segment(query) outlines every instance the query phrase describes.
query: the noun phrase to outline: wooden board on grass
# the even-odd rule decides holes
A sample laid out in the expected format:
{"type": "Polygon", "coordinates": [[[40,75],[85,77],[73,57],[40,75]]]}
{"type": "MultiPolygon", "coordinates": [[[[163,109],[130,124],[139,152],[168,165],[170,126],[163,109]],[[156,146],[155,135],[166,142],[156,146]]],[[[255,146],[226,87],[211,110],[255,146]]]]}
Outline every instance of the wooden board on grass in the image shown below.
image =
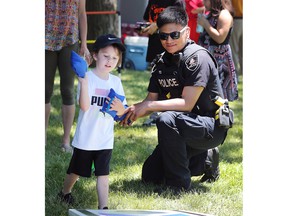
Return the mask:
{"type": "Polygon", "coordinates": [[[206,214],[193,212],[185,211],[180,211],[160,210],[103,210],[83,209],[69,209],[69,216],[213,216],[206,214]]]}

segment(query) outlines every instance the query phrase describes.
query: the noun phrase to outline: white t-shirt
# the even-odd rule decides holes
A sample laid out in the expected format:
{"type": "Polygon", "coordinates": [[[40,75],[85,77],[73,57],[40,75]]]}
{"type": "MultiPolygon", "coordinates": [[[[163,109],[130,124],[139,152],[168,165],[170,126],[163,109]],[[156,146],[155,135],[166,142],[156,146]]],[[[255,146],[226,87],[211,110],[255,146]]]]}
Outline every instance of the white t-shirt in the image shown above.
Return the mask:
{"type": "MultiPolygon", "coordinates": [[[[110,88],[113,88],[117,94],[125,96],[122,84],[120,78],[112,74],[109,74],[109,80],[104,80],[100,78],[91,71],[87,71],[88,81],[88,92],[90,100],[90,108],[85,112],[80,109],[78,119],[77,126],[72,144],[75,147],[84,150],[94,150],[113,149],[114,139],[114,120],[112,116],[106,113],[105,114],[100,111],[106,98],[109,94],[110,88]]],[[[77,101],[79,101],[80,89],[80,83],[78,83],[77,94],[77,101]]],[[[127,104],[126,97],[122,104],[127,104]]]]}

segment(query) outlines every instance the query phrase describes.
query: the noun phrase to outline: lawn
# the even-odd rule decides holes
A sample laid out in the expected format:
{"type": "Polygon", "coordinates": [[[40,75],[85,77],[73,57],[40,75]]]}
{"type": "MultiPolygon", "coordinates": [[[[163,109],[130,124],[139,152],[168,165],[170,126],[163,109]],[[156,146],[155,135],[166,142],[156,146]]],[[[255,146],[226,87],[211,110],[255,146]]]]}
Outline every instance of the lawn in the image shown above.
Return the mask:
{"type": "MultiPolygon", "coordinates": [[[[233,127],[230,131],[224,144],[219,147],[220,151],[220,170],[221,174],[219,180],[214,183],[199,183],[200,177],[193,177],[192,180],[194,188],[193,192],[183,194],[179,197],[175,197],[169,193],[161,196],[157,194],[153,193],[154,185],[145,185],[141,183],[141,170],[143,162],[153,150],[157,143],[157,131],[155,126],[147,127],[141,125],[145,120],[145,118],[141,119],[134,123],[132,127],[122,127],[116,124],[115,127],[115,142],[111,164],[110,182],[109,205],[109,209],[149,209],[186,210],[205,213],[220,216],[238,216],[242,215],[243,201],[242,197],[243,185],[243,166],[242,159],[243,155],[242,130],[242,77],[240,77],[239,88],[240,99],[230,104],[235,114],[235,123],[233,127]]],[[[71,154],[61,152],[60,146],[62,131],[60,106],[61,102],[59,86],[59,77],[57,77],[55,83],[49,129],[47,135],[47,142],[45,154],[45,211],[47,216],[60,216],[68,215],[68,206],[57,202],[56,196],[63,184],[67,167],[69,163],[71,154]]],[[[143,72],[122,70],[122,75],[121,77],[128,103],[132,104],[141,100],[146,96],[146,90],[150,75],[148,71],[143,72]]],[[[97,209],[97,198],[95,188],[95,178],[80,178],[74,187],[73,194],[77,202],[72,208],[82,208],[97,209]]],[[[78,106],[71,135],[71,140],[75,131],[78,114],[78,106]]],[[[76,91],[77,80],[75,80],[75,89],[76,91]]]]}

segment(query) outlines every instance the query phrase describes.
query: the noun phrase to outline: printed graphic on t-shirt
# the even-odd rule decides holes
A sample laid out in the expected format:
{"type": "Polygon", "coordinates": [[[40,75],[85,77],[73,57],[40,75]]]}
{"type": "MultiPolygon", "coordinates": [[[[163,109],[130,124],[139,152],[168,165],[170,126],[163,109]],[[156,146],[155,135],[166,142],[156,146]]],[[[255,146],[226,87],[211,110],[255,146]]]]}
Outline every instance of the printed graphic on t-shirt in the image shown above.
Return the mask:
{"type": "Polygon", "coordinates": [[[96,88],[95,91],[95,96],[94,94],[91,98],[91,105],[96,105],[100,107],[102,107],[105,102],[108,99],[106,98],[109,92],[109,90],[107,89],[102,89],[96,88]]]}
{"type": "Polygon", "coordinates": [[[156,5],[152,5],[151,7],[151,11],[149,15],[149,22],[156,22],[156,19],[157,21],[159,14],[166,8],[160,8],[156,5]]]}

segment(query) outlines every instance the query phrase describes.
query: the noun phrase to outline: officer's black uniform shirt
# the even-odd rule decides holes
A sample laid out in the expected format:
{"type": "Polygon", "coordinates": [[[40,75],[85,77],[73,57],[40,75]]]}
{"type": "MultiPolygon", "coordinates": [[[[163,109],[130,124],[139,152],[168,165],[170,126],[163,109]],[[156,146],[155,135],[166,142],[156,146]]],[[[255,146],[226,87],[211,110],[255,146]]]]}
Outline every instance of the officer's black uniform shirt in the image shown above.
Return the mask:
{"type": "Polygon", "coordinates": [[[158,100],[177,98],[181,98],[182,93],[184,86],[199,86],[205,87],[192,111],[193,113],[208,116],[214,116],[217,109],[220,108],[212,101],[218,96],[224,97],[218,75],[217,64],[211,54],[206,50],[189,40],[186,46],[179,53],[172,54],[165,52],[158,56],[155,60],[155,65],[152,69],[152,73],[147,91],[160,94],[158,100]]]}

